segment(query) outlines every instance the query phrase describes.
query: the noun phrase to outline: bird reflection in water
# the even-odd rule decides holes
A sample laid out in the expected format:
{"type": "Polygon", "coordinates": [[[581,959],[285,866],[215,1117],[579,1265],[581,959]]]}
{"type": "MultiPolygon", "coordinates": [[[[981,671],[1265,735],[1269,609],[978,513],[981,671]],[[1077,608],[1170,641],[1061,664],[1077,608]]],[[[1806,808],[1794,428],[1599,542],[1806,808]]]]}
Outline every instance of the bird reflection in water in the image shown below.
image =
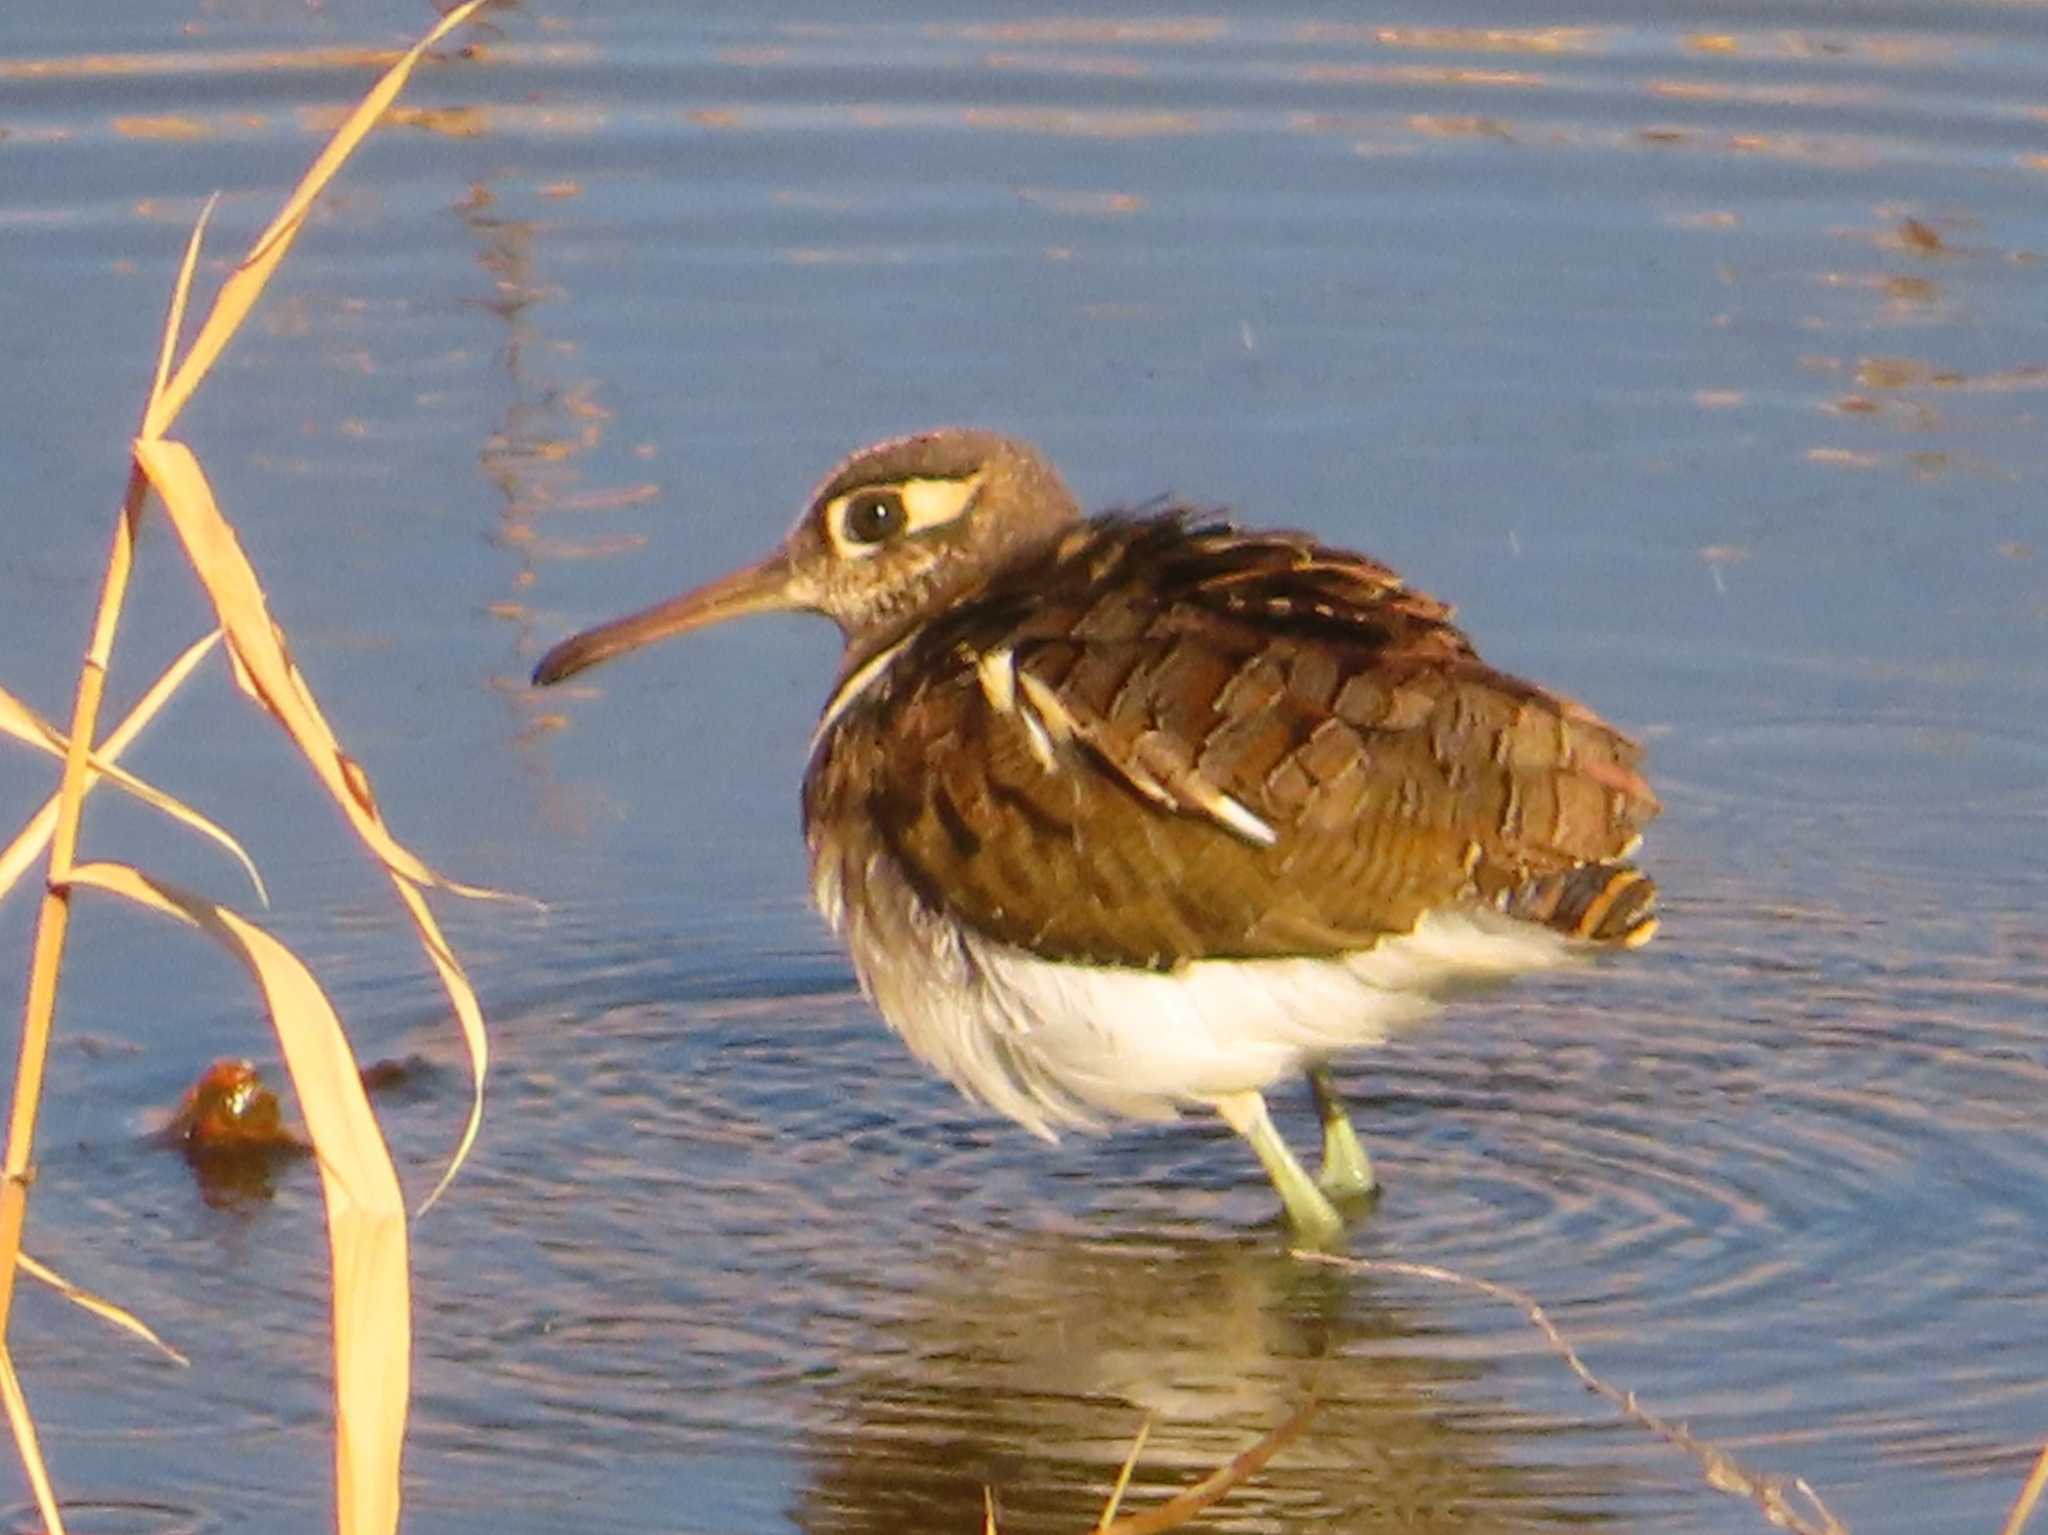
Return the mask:
{"type": "Polygon", "coordinates": [[[808,1436],[809,1473],[795,1522],[812,1535],[981,1529],[984,1488],[994,1489],[1004,1535],[1093,1529],[1139,1425],[1154,1417],[1123,1511],[1149,1509],[1235,1457],[1314,1397],[1319,1405],[1303,1431],[1251,1480],[1201,1516],[1201,1530],[1408,1531],[1454,1535],[1602,1522],[1586,1508],[1617,1481],[1613,1470],[1576,1464],[1565,1476],[1531,1466],[1530,1446],[1500,1430],[1507,1409],[1486,1407],[1484,1362],[1436,1357],[1419,1344],[1431,1324],[1352,1275],[1297,1260],[1261,1240],[1120,1240],[1023,1236],[1001,1244],[960,1242],[922,1267],[925,1283],[823,1390],[823,1418],[808,1436]]]}

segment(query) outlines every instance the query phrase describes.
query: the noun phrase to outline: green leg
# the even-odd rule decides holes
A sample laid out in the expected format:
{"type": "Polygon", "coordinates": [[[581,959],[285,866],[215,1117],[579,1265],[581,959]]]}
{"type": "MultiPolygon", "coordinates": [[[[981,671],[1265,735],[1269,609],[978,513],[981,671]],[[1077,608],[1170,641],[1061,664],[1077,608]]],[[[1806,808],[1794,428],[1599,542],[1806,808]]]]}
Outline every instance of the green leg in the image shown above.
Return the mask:
{"type": "Polygon", "coordinates": [[[1352,1125],[1328,1066],[1319,1064],[1308,1069],[1307,1075],[1323,1130],[1323,1160],[1317,1182],[1325,1193],[1340,1198],[1360,1198],[1376,1190],[1377,1182],[1371,1162],[1352,1125]]]}
{"type": "Polygon", "coordinates": [[[1254,1090],[1214,1100],[1216,1109],[1226,1122],[1250,1143],[1278,1193],[1298,1240],[1305,1246],[1334,1247],[1343,1230],[1343,1222],[1328,1197],[1307,1174],[1270,1121],[1263,1097],[1254,1090]]]}

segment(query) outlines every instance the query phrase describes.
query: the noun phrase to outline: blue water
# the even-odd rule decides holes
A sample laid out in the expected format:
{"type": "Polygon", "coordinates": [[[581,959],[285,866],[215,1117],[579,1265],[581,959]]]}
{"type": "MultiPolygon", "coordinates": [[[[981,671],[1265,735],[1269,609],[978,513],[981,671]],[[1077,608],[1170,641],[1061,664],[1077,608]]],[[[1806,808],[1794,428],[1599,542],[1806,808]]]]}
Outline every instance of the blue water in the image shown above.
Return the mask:
{"type": "MultiPolygon", "coordinates": [[[[795,784],[837,641],[801,619],[716,630],[541,695],[522,681],[545,644],[760,553],[851,446],[944,421],[994,425],[1040,441],[1091,505],[1173,493],[1369,550],[1457,606],[1488,659],[1570,691],[1646,739],[1665,812],[1644,855],[1667,895],[1664,936],[1616,967],[1481,999],[1344,1073],[1388,1187],[1355,1252],[1453,1267],[1529,1291],[1606,1376],[1768,1472],[1807,1476],[1857,1530],[1994,1530],[2048,1428],[2043,1302],[2048,1064],[2048,536],[2041,519],[2048,371],[2048,38],[2027,6],[1522,6],[1183,12],[631,5],[507,9],[428,69],[317,213],[264,305],[181,423],[259,568],[297,656],[400,834],[436,866],[546,904],[443,908],[496,1031],[491,1114],[473,1168],[418,1229],[409,1530],[976,1531],[991,1486],[1009,1535],[1088,1528],[1148,1410],[1137,1496],[1150,1500],[1235,1454],[1317,1391],[1308,1432],[1202,1529],[1753,1531],[1758,1514],[1581,1389],[1515,1313],[1440,1284],[1309,1270],[1285,1256],[1258,1168],[1219,1126],[1193,1122],[1046,1148],[926,1078],[872,1017],[806,901],[795,784]]],[[[0,615],[6,688],[63,717],[174,265],[203,198],[221,189],[206,280],[246,245],[375,64],[429,22],[423,6],[239,3],[182,10],[81,3],[0,22],[0,615]]],[[[180,1372],[28,1287],[12,1341],[77,1529],[244,1530],[329,1519],[323,1228],[312,1169],[282,1168],[268,1197],[215,1207],[146,1129],[215,1055],[277,1056],[242,976],[186,937],[97,901],[81,906],[45,1109],[29,1250],[149,1318],[195,1358],[180,1372]]],[[[465,1105],[460,1049],[416,946],[297,761],[215,666],[133,752],[130,764],[232,824],[266,871],[273,927],[322,975],[366,1058],[424,1056],[431,1069],[383,1111],[410,1192],[430,1187],[465,1105]]],[[[110,692],[120,705],[207,619],[173,541],[148,535],[110,692]]],[[[101,794],[85,845],[251,905],[216,853],[101,794]]],[[[51,783],[43,758],[0,758],[0,812],[25,818],[51,783]]],[[[0,952],[27,956],[31,892],[0,900],[0,952]]]]}

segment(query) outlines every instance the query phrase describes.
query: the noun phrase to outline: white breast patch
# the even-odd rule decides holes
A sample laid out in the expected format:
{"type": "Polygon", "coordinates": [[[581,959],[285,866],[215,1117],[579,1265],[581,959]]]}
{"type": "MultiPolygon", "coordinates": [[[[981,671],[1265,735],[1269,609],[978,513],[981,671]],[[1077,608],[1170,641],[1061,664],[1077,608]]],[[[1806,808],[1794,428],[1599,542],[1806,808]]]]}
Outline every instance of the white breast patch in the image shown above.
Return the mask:
{"type": "Polygon", "coordinates": [[[870,860],[859,882],[864,899],[847,903],[841,872],[828,854],[813,871],[820,911],[844,934],[865,992],[914,1053],[969,1094],[1049,1139],[1062,1127],[1096,1128],[1108,1117],[1170,1119],[1181,1107],[1268,1086],[1342,1050],[1375,1044],[1429,1015],[1448,991],[1568,963],[1584,948],[1545,928],[1483,910],[1431,913],[1410,933],[1341,957],[1199,961],[1168,972],[1053,962],[989,939],[925,907],[880,858],[870,860]]]}

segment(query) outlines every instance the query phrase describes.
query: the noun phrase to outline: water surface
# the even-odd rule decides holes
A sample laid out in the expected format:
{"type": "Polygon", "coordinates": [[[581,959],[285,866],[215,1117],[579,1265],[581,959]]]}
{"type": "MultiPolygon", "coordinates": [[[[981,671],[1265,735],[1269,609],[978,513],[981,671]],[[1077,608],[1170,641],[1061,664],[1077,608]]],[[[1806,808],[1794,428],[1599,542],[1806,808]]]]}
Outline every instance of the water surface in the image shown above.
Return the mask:
{"type": "MultiPolygon", "coordinates": [[[[1174,493],[1370,550],[1458,606],[1489,659],[1563,687],[1648,739],[1665,812],[1645,856],[1667,894],[1664,937],[1624,963],[1491,996],[1344,1072],[1388,1187],[1355,1252],[1453,1267],[1531,1292],[1604,1374],[1766,1471],[1808,1476],[1858,1530],[1994,1530],[2048,1426],[2044,1300],[2048,959],[2047,439],[2048,41],[2031,6],[1523,6],[1196,11],[620,5],[509,9],[423,76],[308,229],[259,316],[185,418],[308,672],[401,833],[440,867],[547,903],[447,913],[497,1030],[491,1117],[473,1169],[420,1228],[410,1530],[977,1530],[988,1485],[1013,1535],[1087,1528],[1144,1414],[1159,1415],[1137,1479],[1148,1499],[1225,1460],[1318,1392],[1309,1431],[1203,1527],[1246,1530],[1758,1529],[1757,1515],[1582,1391],[1513,1311],[1437,1284],[1308,1269],[1286,1258],[1257,1166],[1221,1127],[1197,1122],[1045,1148],[926,1078],[882,1030],[805,902],[795,785],[836,642],[798,619],[715,631],[542,696],[522,680],[545,643],[758,553],[847,448],[941,421],[990,424],[1038,439],[1093,505],[1174,493]]],[[[0,488],[6,687],[62,715],[173,263],[202,199],[222,188],[212,271],[247,242],[378,60],[430,18],[395,0],[310,7],[240,0],[165,9],[82,3],[0,22],[0,488]]],[[[239,977],[182,937],[97,905],[78,924],[29,1238],[42,1258],[140,1310],[195,1356],[178,1372],[31,1290],[14,1340],[54,1469],[88,1529],[239,1530],[327,1518],[323,1243],[312,1170],[280,1170],[268,1197],[212,1206],[142,1130],[214,1054],[273,1054],[239,977]]],[[[421,1055],[434,1069],[385,1108],[409,1189],[429,1187],[465,1101],[459,1051],[414,947],[288,753],[215,673],[135,752],[134,765],[235,823],[272,881],[271,924],[317,966],[367,1057],[421,1055]]],[[[153,533],[121,648],[121,699],[204,620],[174,547],[153,533]]],[[[94,802],[86,845],[246,903],[230,869],[128,806],[94,802]]],[[[20,753],[0,780],[16,817],[46,791],[45,767],[20,753]]],[[[29,896],[0,903],[0,936],[26,956],[29,896]]]]}

